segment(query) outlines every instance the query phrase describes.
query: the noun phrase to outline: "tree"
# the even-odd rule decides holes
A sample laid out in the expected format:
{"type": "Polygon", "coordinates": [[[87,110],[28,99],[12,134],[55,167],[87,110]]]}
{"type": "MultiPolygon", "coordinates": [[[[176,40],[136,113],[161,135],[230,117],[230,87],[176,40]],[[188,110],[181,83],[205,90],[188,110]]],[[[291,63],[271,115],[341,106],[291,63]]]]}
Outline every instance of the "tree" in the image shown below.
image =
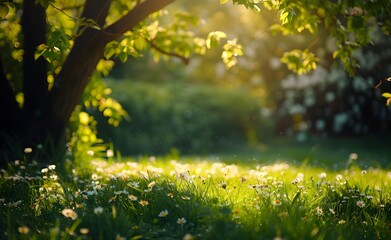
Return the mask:
{"type": "MultiPolygon", "coordinates": [[[[4,149],[11,149],[10,139],[15,139],[24,147],[34,147],[49,139],[55,145],[61,145],[72,112],[80,102],[83,93],[97,67],[106,73],[112,65],[110,58],[116,57],[125,62],[129,56],[140,56],[145,49],[150,48],[158,58],[164,55],[178,57],[186,63],[191,53],[203,54],[209,48],[218,45],[219,41],[227,37],[223,32],[212,32],[205,38],[195,37],[189,29],[190,24],[197,24],[197,18],[186,13],[178,12],[174,13],[172,18],[167,19],[166,12],[160,10],[164,9],[175,0],[87,0],[81,4],[74,0],[27,0],[3,2],[0,6],[1,27],[0,32],[0,109],[5,113],[0,120],[1,144],[4,149]]],[[[368,27],[372,29],[380,26],[385,33],[389,34],[391,27],[390,1],[373,2],[369,1],[289,1],[232,0],[236,4],[241,4],[262,13],[261,7],[280,13],[280,23],[273,28],[287,34],[307,30],[312,33],[316,32],[317,24],[324,24],[332,36],[336,38],[340,46],[334,55],[345,63],[348,71],[353,74],[357,64],[351,57],[353,50],[370,43],[370,37],[367,31],[368,27]]],[[[292,70],[303,73],[316,67],[316,57],[308,50],[295,50],[284,54],[284,60],[292,70]]],[[[228,40],[223,47],[222,59],[228,68],[234,66],[237,61],[236,57],[242,54],[241,46],[234,40],[228,40]]],[[[228,0],[220,0],[225,4],[228,0]]]]}

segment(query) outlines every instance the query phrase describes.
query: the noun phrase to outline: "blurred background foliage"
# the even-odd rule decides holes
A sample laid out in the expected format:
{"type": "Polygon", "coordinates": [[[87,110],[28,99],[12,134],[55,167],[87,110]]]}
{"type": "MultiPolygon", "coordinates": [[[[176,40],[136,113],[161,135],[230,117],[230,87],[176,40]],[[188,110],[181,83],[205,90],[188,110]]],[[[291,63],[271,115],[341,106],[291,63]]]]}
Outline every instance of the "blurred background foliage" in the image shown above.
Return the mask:
{"type": "Polygon", "coordinates": [[[200,26],[194,29],[201,35],[207,35],[210,31],[218,29],[224,32],[232,39],[237,39],[244,48],[244,56],[239,58],[238,66],[228,70],[221,61],[221,54],[219,50],[212,49],[203,56],[192,57],[187,65],[183,64],[183,59],[172,58],[166,61],[156,61],[153,55],[145,53],[143,58],[129,58],[125,64],[116,64],[105,82],[109,88],[113,89],[113,98],[119,101],[130,117],[119,124],[118,128],[111,128],[98,119],[103,117],[96,113],[90,112],[99,120],[98,129],[99,137],[112,142],[124,154],[164,154],[176,149],[182,153],[211,152],[221,149],[229,149],[231,145],[246,144],[259,146],[276,136],[289,137],[301,142],[316,138],[328,138],[366,136],[373,134],[389,134],[391,125],[391,109],[386,106],[386,99],[380,95],[390,90],[389,82],[383,80],[391,75],[391,39],[378,30],[370,32],[372,45],[355,51],[354,58],[362,66],[353,78],[347,74],[341,63],[333,58],[333,54],[337,49],[336,42],[326,37],[323,29],[318,29],[318,33],[314,35],[303,33],[299,36],[288,36],[275,31],[273,25],[281,17],[275,13],[263,10],[259,13],[247,10],[242,6],[220,5],[218,1],[205,1],[190,2],[177,2],[167,10],[176,11],[184,9],[199,17],[200,26]],[[288,57],[284,52],[306,48],[315,53],[318,59],[316,69],[300,76],[294,73],[279,60],[288,57]]]}

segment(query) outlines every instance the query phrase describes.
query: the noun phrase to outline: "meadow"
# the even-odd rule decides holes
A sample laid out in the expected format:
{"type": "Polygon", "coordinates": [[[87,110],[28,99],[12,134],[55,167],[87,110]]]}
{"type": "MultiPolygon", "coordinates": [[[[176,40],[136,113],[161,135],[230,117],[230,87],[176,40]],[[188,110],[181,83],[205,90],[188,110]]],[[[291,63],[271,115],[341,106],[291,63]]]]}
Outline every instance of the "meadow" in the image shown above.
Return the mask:
{"type": "MultiPolygon", "coordinates": [[[[1,194],[0,203],[0,239],[215,239],[391,239],[391,170],[381,162],[376,166],[376,159],[381,159],[380,155],[367,155],[355,152],[348,153],[335,147],[333,151],[322,145],[309,151],[305,146],[290,146],[284,143],[286,147],[260,152],[246,150],[234,155],[230,153],[200,156],[181,156],[173,154],[160,157],[146,156],[113,159],[111,150],[107,152],[108,159],[93,158],[88,161],[71,164],[65,161],[63,166],[50,165],[40,168],[34,160],[33,154],[27,148],[23,159],[17,160],[6,170],[1,170],[0,187],[1,194]],[[331,155],[329,162],[316,160],[326,151],[331,155]],[[365,161],[373,156],[372,161],[365,161]]],[[[388,157],[384,151],[383,157],[388,157]]]]}

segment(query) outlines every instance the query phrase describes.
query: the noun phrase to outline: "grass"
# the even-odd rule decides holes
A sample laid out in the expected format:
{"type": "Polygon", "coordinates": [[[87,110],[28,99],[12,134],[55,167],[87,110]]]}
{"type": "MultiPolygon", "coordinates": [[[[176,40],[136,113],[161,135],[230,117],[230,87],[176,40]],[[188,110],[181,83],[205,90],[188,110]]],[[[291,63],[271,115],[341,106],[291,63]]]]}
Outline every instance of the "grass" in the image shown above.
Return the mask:
{"type": "MultiPolygon", "coordinates": [[[[252,157],[258,152],[253,149],[243,149],[235,157],[231,152],[226,155],[176,158],[179,156],[129,158],[120,162],[95,159],[87,164],[82,164],[63,173],[53,165],[41,169],[28,159],[17,161],[8,169],[1,172],[0,185],[0,239],[231,239],[391,239],[391,171],[384,167],[369,167],[361,155],[351,154],[336,156],[337,151],[330,151],[328,166],[317,165],[315,159],[328,148],[324,144],[318,144],[318,150],[308,152],[307,145],[301,145],[304,152],[297,146],[287,145],[280,156],[270,148],[259,149],[261,157],[252,157]],[[284,157],[291,158],[314,159],[303,164],[297,160],[289,162],[284,157]],[[261,161],[262,155],[267,161],[261,161]]],[[[385,166],[382,162],[374,165],[385,166]]]]}

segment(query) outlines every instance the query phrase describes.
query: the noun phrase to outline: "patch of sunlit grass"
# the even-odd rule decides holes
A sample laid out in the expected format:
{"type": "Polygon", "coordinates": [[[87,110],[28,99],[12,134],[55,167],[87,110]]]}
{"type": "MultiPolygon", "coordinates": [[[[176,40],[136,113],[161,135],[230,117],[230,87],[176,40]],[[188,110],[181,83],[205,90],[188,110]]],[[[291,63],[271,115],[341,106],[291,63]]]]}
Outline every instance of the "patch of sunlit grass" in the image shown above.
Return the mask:
{"type": "Polygon", "coordinates": [[[325,239],[353,239],[368,238],[385,239],[390,234],[391,198],[391,171],[375,168],[362,169],[353,164],[357,156],[351,155],[344,170],[332,171],[314,167],[293,165],[286,163],[244,165],[228,164],[207,159],[188,160],[184,161],[151,157],[120,162],[110,162],[94,159],[89,166],[75,168],[66,176],[57,176],[55,166],[34,170],[34,166],[16,162],[11,170],[1,172],[0,189],[2,193],[0,211],[5,218],[0,220],[1,236],[11,238],[23,236],[32,238],[129,239],[149,238],[168,239],[244,239],[269,238],[306,239],[310,238],[325,239]]]}

